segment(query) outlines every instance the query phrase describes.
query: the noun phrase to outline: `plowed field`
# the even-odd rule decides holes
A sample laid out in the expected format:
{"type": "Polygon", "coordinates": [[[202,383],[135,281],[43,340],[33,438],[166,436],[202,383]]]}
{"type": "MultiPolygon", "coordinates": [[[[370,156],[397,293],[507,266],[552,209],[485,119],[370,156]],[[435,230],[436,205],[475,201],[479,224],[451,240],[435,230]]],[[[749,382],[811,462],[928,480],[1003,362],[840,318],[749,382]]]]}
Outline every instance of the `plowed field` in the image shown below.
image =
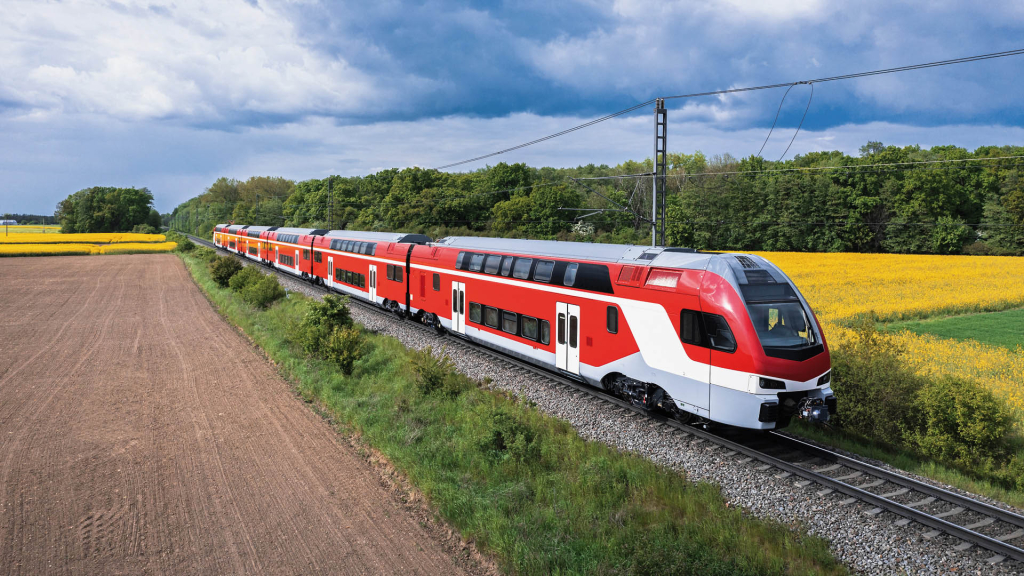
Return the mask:
{"type": "Polygon", "coordinates": [[[271,365],[213,311],[177,258],[171,255],[0,259],[0,498],[0,574],[111,573],[219,574],[230,573],[461,574],[454,558],[383,485],[378,474],[324,422],[297,398],[271,365]]]}

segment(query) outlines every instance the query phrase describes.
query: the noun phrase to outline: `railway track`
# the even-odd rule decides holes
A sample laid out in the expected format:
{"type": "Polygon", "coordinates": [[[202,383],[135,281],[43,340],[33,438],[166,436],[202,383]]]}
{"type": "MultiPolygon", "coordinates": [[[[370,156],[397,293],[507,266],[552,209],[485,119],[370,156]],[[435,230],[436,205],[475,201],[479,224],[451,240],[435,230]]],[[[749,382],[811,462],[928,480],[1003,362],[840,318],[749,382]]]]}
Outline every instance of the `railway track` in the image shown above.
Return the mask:
{"type": "MultiPolygon", "coordinates": [[[[764,471],[776,471],[777,477],[798,479],[796,486],[802,488],[820,487],[816,494],[823,497],[835,492],[847,496],[842,503],[848,506],[860,501],[873,507],[864,513],[874,517],[889,511],[900,518],[894,521],[899,528],[915,522],[931,529],[922,536],[928,540],[945,533],[961,540],[953,549],[963,552],[977,546],[993,553],[987,560],[992,565],[1009,559],[1024,563],[1024,516],[867,463],[775,431],[759,434],[729,429],[718,431],[681,423],[658,413],[651,412],[582,382],[533,365],[458,337],[450,337],[453,344],[485,355],[513,367],[529,371],[577,393],[583,393],[621,409],[642,414],[686,437],[692,437],[692,442],[707,443],[716,449],[725,450],[723,456],[736,458],[740,463],[758,467],[764,471]]],[[[394,317],[391,312],[358,300],[350,300],[360,307],[394,317]]],[[[410,321],[406,325],[436,335],[433,328],[410,321]]],[[[189,235],[194,242],[214,249],[212,242],[189,235]]],[[[303,281],[293,275],[273,270],[277,274],[295,281],[303,281]]],[[[326,294],[331,292],[325,288],[310,285],[313,290],[326,294]]]]}

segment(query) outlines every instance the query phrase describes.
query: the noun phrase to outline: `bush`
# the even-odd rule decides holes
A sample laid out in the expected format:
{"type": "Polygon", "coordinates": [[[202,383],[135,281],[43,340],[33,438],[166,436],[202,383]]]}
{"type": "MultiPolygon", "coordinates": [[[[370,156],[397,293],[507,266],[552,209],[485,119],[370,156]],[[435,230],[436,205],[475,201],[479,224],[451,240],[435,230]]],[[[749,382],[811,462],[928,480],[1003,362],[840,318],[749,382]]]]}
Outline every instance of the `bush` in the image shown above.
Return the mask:
{"type": "Polygon", "coordinates": [[[182,237],[180,240],[176,240],[177,244],[176,250],[185,253],[189,253],[195,250],[197,246],[196,244],[186,237],[182,237]]]}
{"type": "Polygon", "coordinates": [[[857,327],[854,339],[841,350],[834,351],[832,357],[833,372],[832,387],[840,403],[834,424],[856,434],[892,445],[903,445],[906,432],[918,429],[920,413],[914,406],[914,401],[926,381],[912,372],[901,359],[901,350],[893,347],[889,341],[883,339],[875,328],[873,319],[865,318],[857,327]]]}
{"type": "Polygon", "coordinates": [[[354,363],[362,357],[364,352],[364,343],[358,327],[350,327],[342,329],[335,327],[324,341],[324,345],[321,351],[321,357],[335,364],[347,375],[351,375],[354,363]]]}
{"type": "Polygon", "coordinates": [[[508,410],[503,408],[497,408],[491,415],[490,428],[480,444],[481,450],[495,461],[506,461],[525,462],[532,461],[538,458],[540,453],[539,442],[533,429],[508,410]]]}
{"type": "Polygon", "coordinates": [[[347,297],[340,297],[333,295],[325,295],[322,301],[310,300],[307,304],[307,308],[294,339],[300,344],[307,355],[314,356],[321,356],[321,350],[326,346],[326,340],[331,337],[335,330],[348,328],[353,325],[347,303],[347,297]]]}
{"type": "Polygon", "coordinates": [[[153,226],[149,224],[138,224],[133,227],[131,231],[132,233],[147,234],[157,234],[159,231],[153,226]]]}
{"type": "Polygon", "coordinates": [[[917,395],[917,405],[923,414],[923,426],[908,437],[922,454],[965,467],[990,467],[997,461],[1007,458],[1008,447],[1007,436],[1011,428],[1012,418],[1006,409],[989,390],[974,382],[957,378],[941,378],[922,388],[917,395]]]}
{"type": "Polygon", "coordinates": [[[431,346],[419,351],[411,351],[411,360],[414,371],[417,375],[416,384],[420,391],[425,395],[438,394],[445,397],[452,398],[456,397],[471,386],[471,382],[463,375],[457,372],[453,362],[443,348],[440,353],[435,355],[431,346]]]}
{"type": "Polygon", "coordinates": [[[192,255],[198,259],[205,262],[209,263],[213,260],[218,257],[214,249],[202,246],[196,246],[195,250],[192,251],[192,255]]]}
{"type": "Polygon", "coordinates": [[[253,266],[248,266],[234,274],[230,279],[228,285],[232,291],[240,293],[246,288],[262,279],[265,275],[260,270],[253,266]]]}
{"type": "Polygon", "coordinates": [[[242,269],[242,265],[238,260],[231,256],[222,256],[210,260],[209,264],[209,268],[212,279],[219,285],[223,287],[228,287],[231,278],[242,269]]]}
{"type": "Polygon", "coordinates": [[[258,280],[249,283],[242,288],[240,292],[240,296],[242,300],[251,305],[260,308],[265,308],[274,302],[286,296],[286,292],[279,282],[276,276],[260,274],[257,270],[257,275],[262,276],[258,280]]]}

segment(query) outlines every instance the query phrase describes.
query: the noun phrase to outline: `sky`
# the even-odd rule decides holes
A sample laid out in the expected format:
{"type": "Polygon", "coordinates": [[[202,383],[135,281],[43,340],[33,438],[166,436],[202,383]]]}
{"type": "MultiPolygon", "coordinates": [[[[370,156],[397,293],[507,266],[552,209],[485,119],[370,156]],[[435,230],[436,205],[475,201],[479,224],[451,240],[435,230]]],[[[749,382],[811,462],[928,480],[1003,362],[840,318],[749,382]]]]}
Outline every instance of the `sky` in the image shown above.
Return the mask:
{"type": "MultiPolygon", "coordinates": [[[[942,1],[704,0],[693,2],[634,0],[524,0],[520,2],[249,0],[198,1],[2,0],[0,7],[0,212],[50,214],[68,194],[90,186],[148,186],[161,213],[202,192],[218,177],[283,176],[294,179],[361,175],[392,167],[436,167],[528,141],[659,96],[787,82],[1024,48],[1024,1],[992,0],[983,3],[942,1]]],[[[806,118],[786,158],[816,150],[838,150],[855,155],[864,143],[976,146],[1024,144],[1024,55],[975,63],[816,85],[808,109],[809,86],[792,88],[762,156],[772,161],[780,158],[807,108],[806,118]]],[[[668,102],[670,152],[745,155],[757,154],[779,107],[785,88],[668,102]]],[[[653,146],[653,108],[647,108],[560,138],[452,170],[472,170],[501,161],[560,167],[650,158],[653,146]]]]}

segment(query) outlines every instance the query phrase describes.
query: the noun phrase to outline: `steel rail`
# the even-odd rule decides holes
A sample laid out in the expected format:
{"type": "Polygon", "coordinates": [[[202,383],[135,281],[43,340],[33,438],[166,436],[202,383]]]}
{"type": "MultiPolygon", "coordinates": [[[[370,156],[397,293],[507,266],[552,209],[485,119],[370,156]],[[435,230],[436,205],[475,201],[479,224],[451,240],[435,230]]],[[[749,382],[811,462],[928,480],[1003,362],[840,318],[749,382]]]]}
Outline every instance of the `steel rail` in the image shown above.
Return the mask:
{"type": "MultiPolygon", "coordinates": [[[[1008,557],[1024,563],[1024,549],[899,503],[829,476],[784,460],[713,433],[647,410],[563,374],[531,364],[509,355],[483,346],[453,334],[454,340],[458,344],[542,376],[606,402],[645,416],[688,435],[692,435],[849,496],[996,553],[989,561],[995,563],[1008,557]]],[[[772,431],[769,435],[779,443],[788,444],[817,457],[833,461],[879,478],[966,508],[1011,524],[1024,527],[1024,517],[990,505],[813,445],[772,431]]],[[[375,305],[353,299],[355,303],[368,310],[391,315],[391,312],[375,305]]],[[[190,235],[185,235],[206,247],[216,248],[213,243],[190,235]]],[[[437,335],[432,328],[414,322],[406,324],[437,335]]],[[[274,272],[299,281],[303,278],[270,268],[274,272]]],[[[332,293],[328,289],[310,284],[310,286],[325,293],[332,293]]],[[[224,249],[227,253],[240,257],[237,253],[224,249]]]]}

